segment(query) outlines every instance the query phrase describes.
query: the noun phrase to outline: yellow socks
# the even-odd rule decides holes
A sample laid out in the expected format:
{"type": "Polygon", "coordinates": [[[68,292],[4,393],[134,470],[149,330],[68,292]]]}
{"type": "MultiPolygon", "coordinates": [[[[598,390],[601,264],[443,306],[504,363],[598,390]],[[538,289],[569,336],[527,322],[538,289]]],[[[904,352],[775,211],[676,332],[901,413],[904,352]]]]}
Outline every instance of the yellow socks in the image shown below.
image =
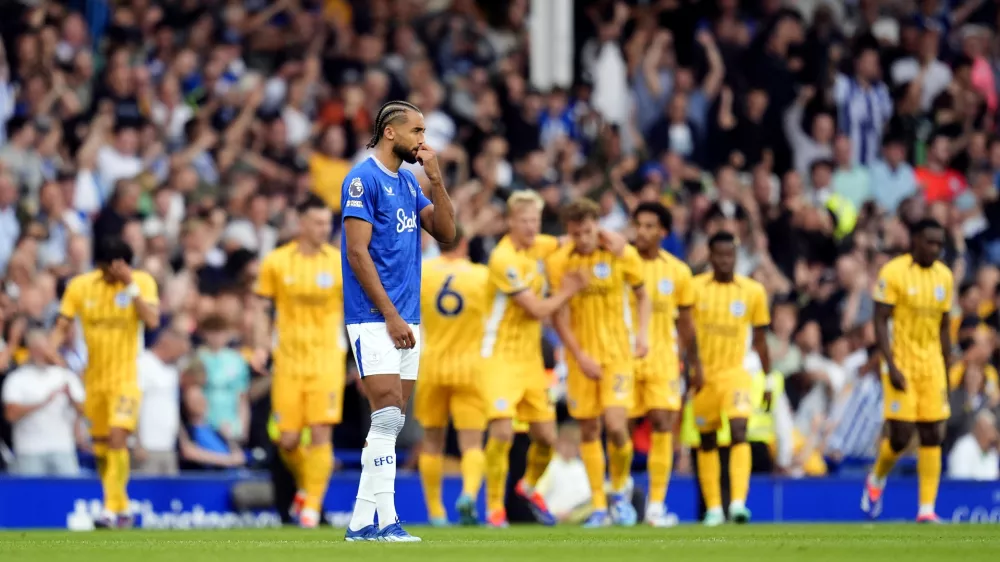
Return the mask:
{"type": "Polygon", "coordinates": [[[301,487],[307,493],[304,508],[320,512],[333,469],[333,449],[330,443],[309,446],[301,454],[301,463],[299,469],[302,478],[301,487]]]}
{"type": "Polygon", "coordinates": [[[624,491],[628,483],[633,455],[633,446],[631,440],[627,440],[621,447],[617,446],[609,441],[607,446],[608,448],[608,459],[610,482],[612,490],[617,493],[624,491]]]}
{"type": "Polygon", "coordinates": [[[475,499],[477,498],[483,481],[486,462],[486,458],[482,449],[469,449],[462,455],[460,467],[463,484],[463,494],[475,499]]]}
{"type": "Polygon", "coordinates": [[[505,492],[509,469],[509,454],[512,443],[489,438],[485,451],[486,473],[486,489],[487,511],[491,513],[496,511],[505,509],[505,492]]]}
{"type": "Polygon", "coordinates": [[[934,513],[941,474],[942,464],[942,454],[940,446],[921,446],[918,450],[918,455],[919,509],[921,515],[928,515],[934,513]]]}
{"type": "Polygon", "coordinates": [[[104,502],[105,508],[112,513],[119,514],[127,513],[129,500],[127,494],[127,488],[130,472],[130,461],[128,449],[122,448],[120,449],[108,449],[106,457],[106,467],[101,478],[104,495],[104,502]]]}
{"type": "Polygon", "coordinates": [[[279,455],[285,465],[293,477],[297,488],[301,489],[304,485],[302,470],[305,455],[302,447],[298,446],[293,449],[287,450],[279,447],[279,455]]]}
{"type": "Polygon", "coordinates": [[[585,466],[589,481],[592,493],[592,506],[594,511],[607,510],[607,502],[604,487],[606,464],[603,448],[600,441],[590,441],[581,443],[580,450],[581,459],[585,466]]]}
{"type": "Polygon", "coordinates": [[[721,478],[721,467],[718,450],[704,451],[699,449],[697,453],[698,477],[699,483],[705,504],[707,509],[721,509],[722,504],[720,476],[721,478]]]}
{"type": "Polygon", "coordinates": [[[93,450],[95,457],[95,467],[100,479],[103,479],[107,469],[107,461],[108,447],[105,442],[95,442],[93,445],[93,450]]]}
{"type": "Polygon", "coordinates": [[[423,488],[426,507],[429,519],[443,519],[447,516],[442,500],[442,486],[444,457],[441,455],[420,453],[418,460],[418,468],[423,488]]]}
{"type": "Polygon", "coordinates": [[[669,482],[671,474],[674,454],[673,452],[672,433],[653,432],[647,464],[647,469],[649,481],[649,504],[654,505],[664,505],[669,482]]]}
{"type": "Polygon", "coordinates": [[[529,446],[526,457],[526,468],[524,476],[524,480],[527,485],[533,489],[550,463],[553,453],[553,448],[549,446],[533,442],[529,446]]]}
{"type": "Polygon", "coordinates": [[[893,450],[888,439],[882,439],[880,445],[878,455],[873,470],[873,475],[880,485],[884,485],[886,479],[899,458],[900,453],[893,450]]]}
{"type": "Polygon", "coordinates": [[[751,459],[751,449],[749,443],[743,443],[733,444],[730,450],[730,458],[729,463],[731,499],[731,503],[745,504],[748,494],[752,462],[751,459]]]}

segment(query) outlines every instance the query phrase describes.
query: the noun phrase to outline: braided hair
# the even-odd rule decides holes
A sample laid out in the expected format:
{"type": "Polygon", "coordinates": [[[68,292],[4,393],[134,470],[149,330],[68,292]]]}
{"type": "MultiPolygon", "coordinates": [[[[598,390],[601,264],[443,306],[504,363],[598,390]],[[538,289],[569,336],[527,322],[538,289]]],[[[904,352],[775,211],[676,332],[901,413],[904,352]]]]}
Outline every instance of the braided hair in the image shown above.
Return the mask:
{"type": "Polygon", "coordinates": [[[373,135],[366,147],[369,148],[374,148],[382,138],[386,126],[395,122],[408,111],[421,111],[416,106],[408,102],[400,100],[390,101],[381,106],[377,114],[373,135]]]}

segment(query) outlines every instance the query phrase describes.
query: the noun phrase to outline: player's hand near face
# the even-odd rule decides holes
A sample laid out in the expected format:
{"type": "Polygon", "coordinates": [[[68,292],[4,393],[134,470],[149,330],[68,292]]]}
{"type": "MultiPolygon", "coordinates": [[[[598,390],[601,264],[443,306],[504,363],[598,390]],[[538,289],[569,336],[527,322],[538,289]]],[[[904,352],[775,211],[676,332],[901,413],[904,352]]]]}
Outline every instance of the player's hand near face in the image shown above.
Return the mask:
{"type": "Polygon", "coordinates": [[[593,380],[599,380],[602,376],[600,365],[588,355],[582,353],[578,360],[578,364],[584,375],[593,380]]]}
{"type": "Polygon", "coordinates": [[[130,285],[132,282],[132,270],[125,261],[120,259],[114,261],[110,266],[109,270],[112,276],[117,280],[126,285],[130,285]]]}
{"type": "Polygon", "coordinates": [[[436,152],[425,143],[417,152],[417,159],[423,168],[426,175],[432,181],[441,181],[442,177],[436,152]]]}
{"type": "Polygon", "coordinates": [[[619,257],[623,255],[625,249],[628,245],[628,241],[625,237],[618,233],[606,230],[602,228],[598,232],[599,245],[604,249],[619,257]]]}
{"type": "Polygon", "coordinates": [[[415,347],[415,337],[409,325],[398,314],[386,319],[386,328],[394,344],[397,349],[411,349],[415,347]]]}

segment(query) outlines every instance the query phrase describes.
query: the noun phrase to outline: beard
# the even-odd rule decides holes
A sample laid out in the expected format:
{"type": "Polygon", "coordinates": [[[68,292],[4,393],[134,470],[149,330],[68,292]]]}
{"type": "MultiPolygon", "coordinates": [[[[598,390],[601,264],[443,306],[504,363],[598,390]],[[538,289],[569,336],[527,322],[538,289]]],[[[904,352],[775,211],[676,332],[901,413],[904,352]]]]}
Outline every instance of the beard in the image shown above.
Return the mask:
{"type": "Polygon", "coordinates": [[[392,149],[394,154],[399,157],[403,161],[412,164],[417,163],[417,156],[413,150],[403,146],[394,143],[392,149]]]}

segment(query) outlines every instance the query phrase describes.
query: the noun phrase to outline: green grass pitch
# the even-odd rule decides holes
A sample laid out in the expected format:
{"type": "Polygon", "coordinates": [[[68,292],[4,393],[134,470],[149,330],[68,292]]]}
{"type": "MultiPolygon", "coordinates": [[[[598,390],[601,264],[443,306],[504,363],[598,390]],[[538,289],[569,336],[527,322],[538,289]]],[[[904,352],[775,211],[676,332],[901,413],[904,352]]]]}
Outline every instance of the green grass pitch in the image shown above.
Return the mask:
{"type": "Polygon", "coordinates": [[[815,561],[862,562],[975,561],[993,559],[1000,550],[1000,530],[994,525],[919,526],[914,524],[879,524],[871,525],[776,525],[726,526],[710,530],[690,525],[667,530],[646,528],[588,530],[572,527],[517,526],[506,530],[450,528],[444,529],[410,528],[425,541],[419,544],[344,543],[342,529],[297,530],[291,529],[192,531],[126,531],[90,533],[8,531],[0,533],[0,560],[7,562],[275,562],[328,562],[358,560],[393,562],[508,561],[512,562],[657,561],[811,562],[815,561]]]}

